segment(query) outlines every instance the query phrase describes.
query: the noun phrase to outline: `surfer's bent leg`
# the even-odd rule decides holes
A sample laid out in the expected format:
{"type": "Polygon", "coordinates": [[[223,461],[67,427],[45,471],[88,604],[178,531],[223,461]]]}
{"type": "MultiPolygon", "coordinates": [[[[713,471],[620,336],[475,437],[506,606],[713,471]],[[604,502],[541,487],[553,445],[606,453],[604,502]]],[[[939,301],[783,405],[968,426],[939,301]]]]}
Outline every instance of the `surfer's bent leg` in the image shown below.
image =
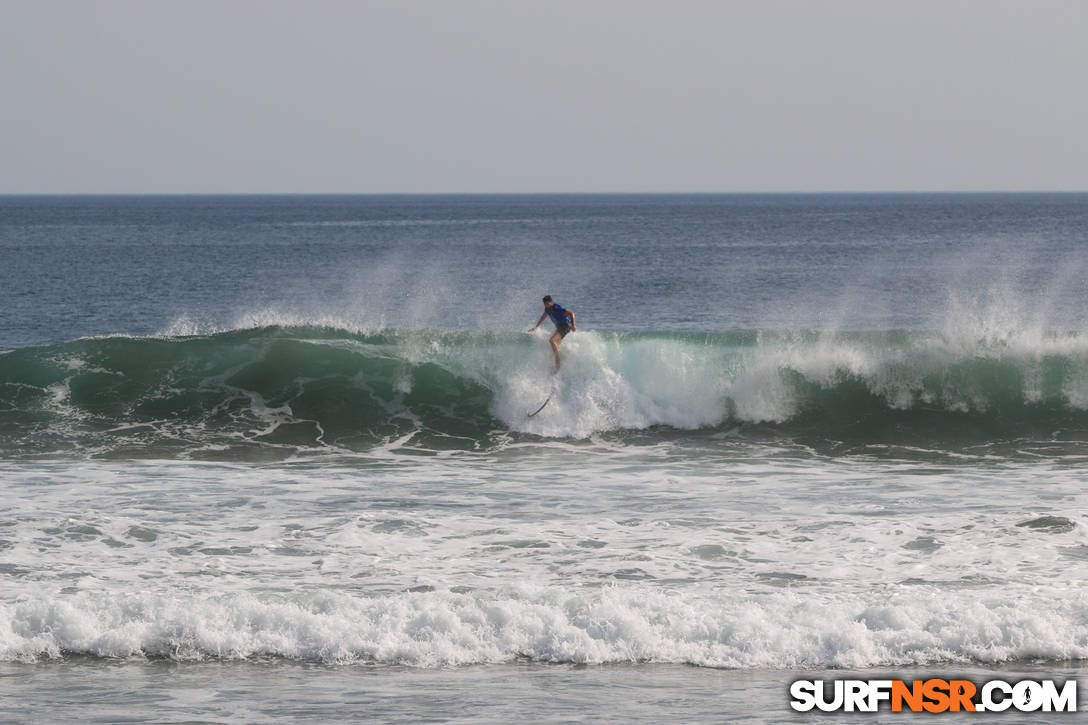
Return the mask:
{"type": "Polygon", "coordinates": [[[559,346],[564,336],[558,331],[551,336],[550,341],[551,347],[552,347],[555,359],[555,366],[556,370],[559,370],[561,363],[559,352],[559,346]]]}

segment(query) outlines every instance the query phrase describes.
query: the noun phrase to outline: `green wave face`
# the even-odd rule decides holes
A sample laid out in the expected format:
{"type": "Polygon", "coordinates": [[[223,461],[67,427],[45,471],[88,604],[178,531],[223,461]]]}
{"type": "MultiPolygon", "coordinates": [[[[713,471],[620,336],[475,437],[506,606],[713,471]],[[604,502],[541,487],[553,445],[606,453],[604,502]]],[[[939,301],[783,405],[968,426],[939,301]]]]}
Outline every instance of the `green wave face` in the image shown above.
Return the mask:
{"type": "Polygon", "coordinates": [[[0,357],[0,451],[7,455],[76,452],[114,457],[128,457],[277,458],[299,449],[341,448],[360,451],[415,432],[427,447],[471,447],[491,429],[488,388],[430,361],[410,361],[398,336],[362,337],[317,330],[273,328],[180,339],[87,339],[54,346],[16,350],[0,357]],[[466,428],[468,437],[447,443],[449,431],[466,428]]]}
{"type": "Polygon", "coordinates": [[[546,337],[511,333],[403,331],[357,334],[333,329],[272,327],[197,337],[89,339],[0,353],[0,456],[57,455],[261,460],[319,451],[367,452],[395,445],[400,452],[487,451],[512,439],[586,438],[601,435],[652,441],[726,431],[753,441],[789,439],[847,446],[882,444],[951,447],[1022,438],[1044,441],[1088,441],[1088,340],[1077,335],[964,341],[917,333],[851,333],[613,334],[579,332],[563,341],[563,370],[553,377],[546,337]],[[550,395],[549,405],[535,418],[527,415],[550,395]]]}

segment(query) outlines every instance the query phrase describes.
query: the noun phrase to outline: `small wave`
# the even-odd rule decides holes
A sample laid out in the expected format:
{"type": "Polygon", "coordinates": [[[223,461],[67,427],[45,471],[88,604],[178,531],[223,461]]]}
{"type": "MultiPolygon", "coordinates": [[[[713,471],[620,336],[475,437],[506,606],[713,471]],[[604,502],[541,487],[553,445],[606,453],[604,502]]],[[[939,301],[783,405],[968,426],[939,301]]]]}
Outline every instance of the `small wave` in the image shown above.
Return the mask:
{"type": "Polygon", "coordinates": [[[509,662],[521,659],[560,663],[680,663],[719,668],[857,668],[944,663],[997,663],[1028,660],[1088,659],[1088,624],[1079,604],[1028,595],[985,601],[973,595],[943,592],[939,598],[926,594],[923,587],[861,599],[819,599],[786,593],[758,598],[726,595],[695,599],[634,586],[615,586],[586,593],[525,587],[488,595],[423,592],[371,598],[329,593],[273,596],[234,594],[214,596],[84,593],[53,599],[0,604],[0,661],[28,661],[77,654],[111,658],[154,657],[181,661],[273,657],[333,663],[365,662],[423,667],[509,662]]]}
{"type": "MultiPolygon", "coordinates": [[[[287,222],[285,226],[298,227],[420,227],[471,226],[490,225],[516,225],[523,226],[530,225],[551,226],[563,224],[585,224],[587,219],[576,217],[512,217],[510,218],[410,219],[399,218],[383,219],[353,219],[287,222]]],[[[593,217],[592,223],[630,221],[625,217],[593,217]]]]}

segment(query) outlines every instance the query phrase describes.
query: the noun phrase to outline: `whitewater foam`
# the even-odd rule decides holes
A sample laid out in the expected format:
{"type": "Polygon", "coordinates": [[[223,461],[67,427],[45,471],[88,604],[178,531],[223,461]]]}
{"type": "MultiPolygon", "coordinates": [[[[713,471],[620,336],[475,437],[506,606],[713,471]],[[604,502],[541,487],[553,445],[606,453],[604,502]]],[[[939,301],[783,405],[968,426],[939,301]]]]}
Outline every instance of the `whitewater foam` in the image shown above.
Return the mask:
{"type": "Polygon", "coordinates": [[[326,593],[307,595],[259,596],[236,594],[213,597],[79,594],[58,601],[0,604],[0,661],[25,661],[79,653],[103,657],[163,657],[180,660],[239,659],[269,656],[334,663],[369,662],[427,667],[529,660],[578,663],[655,662],[733,668],[868,667],[946,663],[992,663],[1034,659],[1061,660],[1088,658],[1088,627],[1081,604],[1025,595],[991,603],[969,594],[933,596],[933,590],[817,601],[791,593],[752,598],[724,594],[714,598],[695,598],[639,586],[619,586],[583,592],[525,586],[486,596],[430,592],[371,598],[326,593]]]}

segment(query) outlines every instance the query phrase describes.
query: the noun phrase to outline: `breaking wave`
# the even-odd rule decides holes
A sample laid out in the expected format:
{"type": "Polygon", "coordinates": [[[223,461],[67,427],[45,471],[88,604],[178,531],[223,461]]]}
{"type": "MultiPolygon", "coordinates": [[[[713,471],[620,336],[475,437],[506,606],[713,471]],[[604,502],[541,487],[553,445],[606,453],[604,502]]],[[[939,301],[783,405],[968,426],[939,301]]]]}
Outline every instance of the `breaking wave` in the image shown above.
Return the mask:
{"type": "Polygon", "coordinates": [[[0,455],[75,454],[118,457],[243,457],[273,450],[365,451],[394,441],[429,450],[484,450],[513,436],[579,439],[601,434],[675,435],[677,431],[740,430],[742,435],[801,436],[872,442],[988,441],[1021,437],[1066,440],[1088,439],[1088,337],[1078,334],[964,340],[940,333],[576,333],[563,342],[563,370],[552,376],[550,351],[542,335],[421,330],[349,331],[331,327],[273,326],[204,335],[144,338],[108,336],[0,353],[0,455]],[[549,404],[534,418],[526,415],[550,395],[549,404]]]}
{"type": "Polygon", "coordinates": [[[85,593],[59,600],[0,604],[0,661],[27,661],[76,654],[115,658],[156,657],[183,661],[272,657],[333,663],[367,662],[425,667],[508,662],[519,660],[574,663],[678,663],[729,668],[867,667],[945,663],[993,663],[1032,660],[1088,659],[1088,629],[1082,604],[1035,595],[1005,596],[991,603],[973,593],[873,595],[867,598],[797,596],[791,593],[759,597],[725,595],[708,600],[634,587],[581,592],[526,587],[485,596],[434,591],[372,598],[330,593],[272,596],[229,594],[214,596],[85,593]]]}

